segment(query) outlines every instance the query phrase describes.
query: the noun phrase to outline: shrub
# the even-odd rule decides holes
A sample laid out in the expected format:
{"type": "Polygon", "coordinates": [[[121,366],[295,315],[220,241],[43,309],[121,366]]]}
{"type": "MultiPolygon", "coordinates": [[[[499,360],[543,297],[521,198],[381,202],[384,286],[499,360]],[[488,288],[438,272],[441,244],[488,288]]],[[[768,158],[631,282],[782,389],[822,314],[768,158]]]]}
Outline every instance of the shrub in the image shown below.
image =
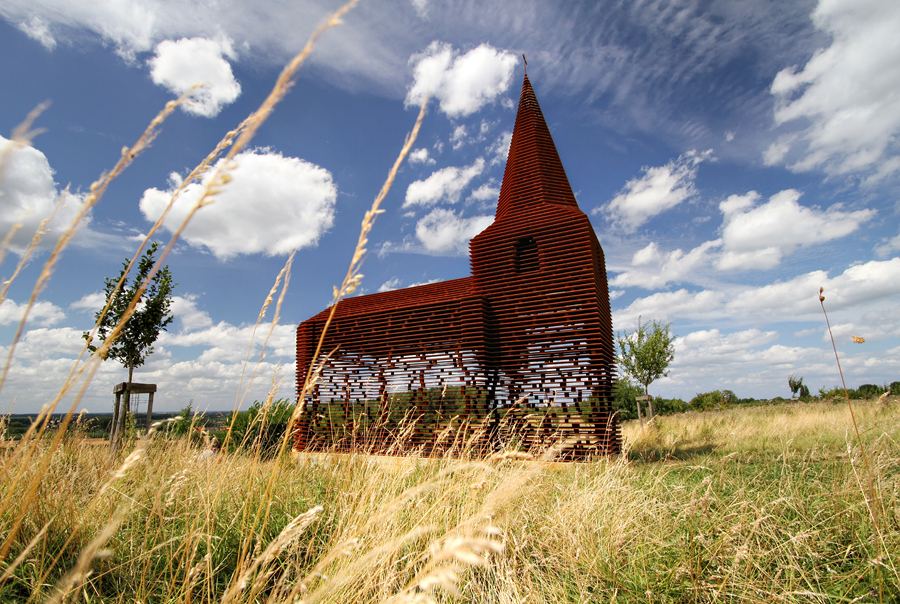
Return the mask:
{"type": "Polygon", "coordinates": [[[679,413],[684,413],[692,409],[690,404],[681,399],[677,398],[675,399],[656,399],[653,401],[654,409],[657,415],[669,415],[679,413]]]}
{"type": "Polygon", "coordinates": [[[895,381],[890,384],[889,389],[891,395],[900,395],[900,381],[895,381]]]}
{"type": "Polygon", "coordinates": [[[857,388],[857,392],[861,398],[868,399],[879,396],[883,392],[886,390],[883,387],[872,384],[863,384],[857,388]]]}
{"type": "Polygon", "coordinates": [[[692,408],[701,411],[717,408],[726,408],[739,402],[739,400],[733,391],[727,390],[717,390],[704,393],[698,393],[689,403],[692,408]]]}

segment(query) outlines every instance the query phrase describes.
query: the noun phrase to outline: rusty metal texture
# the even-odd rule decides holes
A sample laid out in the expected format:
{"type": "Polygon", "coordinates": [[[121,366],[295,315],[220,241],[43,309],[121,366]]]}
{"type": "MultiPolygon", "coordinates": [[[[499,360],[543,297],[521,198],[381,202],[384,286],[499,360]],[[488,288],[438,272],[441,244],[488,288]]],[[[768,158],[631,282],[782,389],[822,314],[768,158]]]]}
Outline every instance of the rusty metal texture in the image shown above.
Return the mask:
{"type": "Polygon", "coordinates": [[[604,255],[588,217],[579,209],[527,75],[523,87],[494,222],[470,241],[471,277],[341,300],[317,360],[313,358],[329,309],[300,324],[297,333],[298,393],[311,363],[323,363],[320,378],[302,402],[305,408],[294,434],[294,450],[357,450],[381,453],[465,454],[484,455],[512,448],[537,454],[554,445],[557,459],[581,460],[620,452],[620,432],[610,405],[615,368],[612,327],[604,255]]]}

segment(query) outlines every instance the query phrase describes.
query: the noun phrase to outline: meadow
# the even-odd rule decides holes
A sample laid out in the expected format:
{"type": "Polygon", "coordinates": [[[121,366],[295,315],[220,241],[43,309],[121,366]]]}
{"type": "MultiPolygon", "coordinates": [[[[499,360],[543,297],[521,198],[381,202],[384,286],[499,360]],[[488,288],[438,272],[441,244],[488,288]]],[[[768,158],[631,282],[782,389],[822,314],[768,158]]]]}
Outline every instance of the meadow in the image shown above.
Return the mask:
{"type": "Polygon", "coordinates": [[[627,453],[617,458],[567,464],[527,459],[513,450],[490,459],[390,457],[329,453],[284,455],[270,462],[243,450],[204,460],[188,439],[150,435],[114,459],[72,429],[55,452],[45,439],[3,452],[2,517],[4,536],[21,521],[16,537],[5,544],[0,601],[14,602],[602,602],[900,602],[896,555],[899,545],[900,400],[854,404],[873,478],[871,487],[845,402],[820,401],[660,417],[649,427],[628,421],[622,429],[627,453]],[[44,472],[34,492],[24,492],[29,476],[44,472]]]}

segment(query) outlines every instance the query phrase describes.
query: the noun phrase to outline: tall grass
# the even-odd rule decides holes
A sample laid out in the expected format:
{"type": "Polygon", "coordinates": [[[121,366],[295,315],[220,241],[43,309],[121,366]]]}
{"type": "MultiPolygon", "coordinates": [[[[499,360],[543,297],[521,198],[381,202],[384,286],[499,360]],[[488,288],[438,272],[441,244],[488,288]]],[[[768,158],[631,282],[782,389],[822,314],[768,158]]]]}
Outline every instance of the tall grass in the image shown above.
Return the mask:
{"type": "MultiPolygon", "coordinates": [[[[880,497],[880,528],[868,513],[859,475],[859,445],[848,437],[846,411],[824,403],[659,418],[649,427],[625,424],[626,455],[582,464],[554,464],[552,457],[524,462],[513,451],[485,461],[468,457],[383,457],[330,453],[289,455],[287,437],[274,461],[244,450],[201,459],[188,438],[172,439],[155,430],[114,457],[85,437],[78,421],[50,431],[48,417],[65,394],[75,391],[74,408],[100,362],[102,351],[85,362],[80,357],[59,393],[15,447],[0,448],[0,602],[369,602],[750,601],[898,601],[900,580],[893,555],[900,543],[900,523],[897,516],[900,412],[896,402],[860,405],[857,412],[861,438],[873,455],[872,472],[880,497]]],[[[185,181],[185,185],[219,166],[193,211],[201,211],[229,181],[233,158],[292,86],[293,77],[319,36],[353,6],[353,1],[335,14],[286,68],[263,106],[227,135],[185,181]]],[[[357,286],[369,228],[422,120],[423,112],[364,221],[348,272],[335,293],[335,303],[357,286]]],[[[117,167],[93,184],[85,210],[98,202],[107,184],[134,160],[178,103],[168,105],[134,146],[124,149],[117,167]]],[[[257,326],[283,283],[272,324],[276,323],[290,273],[290,259],[263,303],[257,326]]],[[[53,252],[33,291],[32,302],[51,275],[56,259],[78,227],[77,220],[53,252]]],[[[274,380],[264,410],[275,398],[280,384],[274,380]]],[[[247,380],[256,376],[247,357],[247,380]]],[[[318,377],[312,368],[307,385],[318,377]]]]}
{"type": "MultiPolygon", "coordinates": [[[[517,460],[513,455],[485,461],[461,458],[384,457],[330,453],[284,456],[274,462],[240,452],[202,460],[186,440],[143,440],[125,469],[111,465],[107,451],[74,433],[64,439],[31,502],[15,501],[1,520],[22,516],[24,527],[7,560],[22,559],[0,586],[0,601],[74,601],[77,594],[84,602],[370,602],[393,601],[569,602],[599,601],[734,602],[899,601],[898,576],[892,555],[900,545],[900,402],[865,403],[857,409],[884,504],[882,533],[875,529],[860,490],[860,450],[848,433],[846,409],[826,402],[657,418],[654,427],[625,424],[626,456],[580,464],[517,460]],[[87,550],[93,560],[79,569],[78,560],[87,550]],[[70,584],[65,598],[56,590],[70,584]],[[104,544],[90,550],[99,535],[104,544]]],[[[38,471],[37,457],[24,473],[38,471]]]]}

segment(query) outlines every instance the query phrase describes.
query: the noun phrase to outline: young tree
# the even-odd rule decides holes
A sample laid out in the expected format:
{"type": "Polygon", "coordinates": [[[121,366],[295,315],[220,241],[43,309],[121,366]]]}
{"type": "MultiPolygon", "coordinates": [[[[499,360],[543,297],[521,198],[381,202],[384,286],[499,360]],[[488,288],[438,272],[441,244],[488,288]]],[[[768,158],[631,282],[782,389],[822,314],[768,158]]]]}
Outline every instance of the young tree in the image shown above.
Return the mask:
{"type": "MultiPolygon", "coordinates": [[[[142,292],[135,310],[108,349],[104,357],[119,360],[128,370],[128,382],[132,382],[134,368],[141,366],[153,350],[153,345],[159,335],[173,320],[170,310],[172,302],[172,291],[177,284],[173,283],[168,266],[159,269],[142,292]]],[[[126,259],[118,277],[105,279],[105,301],[109,303],[109,310],[102,315],[102,309],[95,314],[95,320],[99,321],[97,336],[101,341],[97,344],[91,342],[91,332],[83,332],[83,338],[89,341],[88,349],[94,353],[112,333],[125,314],[132,301],[143,287],[155,262],[154,256],[159,246],[158,242],[153,242],[138,263],[137,272],[130,286],[126,272],[130,261],[126,259]],[[116,288],[121,279],[121,287],[116,288]]]]}
{"type": "Polygon", "coordinates": [[[791,391],[792,397],[796,397],[798,393],[800,393],[803,387],[803,377],[798,377],[793,374],[791,374],[788,379],[789,387],[791,391]]]}
{"type": "Polygon", "coordinates": [[[668,375],[667,369],[674,356],[674,349],[673,342],[675,337],[670,331],[671,322],[666,324],[655,321],[642,324],[639,316],[637,330],[631,333],[624,333],[617,336],[617,341],[620,352],[615,360],[628,376],[644,386],[644,394],[648,396],[648,388],[650,384],[660,377],[668,375]]]}

